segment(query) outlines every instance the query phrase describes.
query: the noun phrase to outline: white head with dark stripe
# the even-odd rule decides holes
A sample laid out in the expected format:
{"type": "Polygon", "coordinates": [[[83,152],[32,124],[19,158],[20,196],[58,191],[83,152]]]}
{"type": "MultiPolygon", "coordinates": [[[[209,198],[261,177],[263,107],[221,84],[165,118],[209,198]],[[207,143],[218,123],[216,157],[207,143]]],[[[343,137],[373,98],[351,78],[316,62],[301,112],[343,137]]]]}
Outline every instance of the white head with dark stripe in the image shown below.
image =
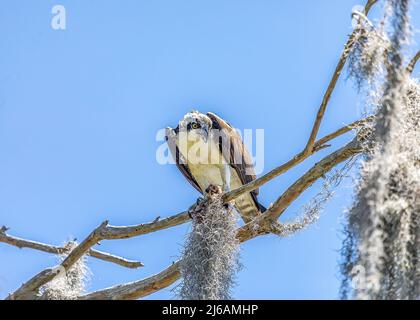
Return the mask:
{"type": "Polygon", "coordinates": [[[199,112],[194,110],[185,115],[179,123],[178,130],[183,131],[188,133],[188,139],[192,141],[196,141],[201,139],[205,142],[207,142],[210,131],[212,128],[212,122],[210,118],[205,114],[199,112]]]}

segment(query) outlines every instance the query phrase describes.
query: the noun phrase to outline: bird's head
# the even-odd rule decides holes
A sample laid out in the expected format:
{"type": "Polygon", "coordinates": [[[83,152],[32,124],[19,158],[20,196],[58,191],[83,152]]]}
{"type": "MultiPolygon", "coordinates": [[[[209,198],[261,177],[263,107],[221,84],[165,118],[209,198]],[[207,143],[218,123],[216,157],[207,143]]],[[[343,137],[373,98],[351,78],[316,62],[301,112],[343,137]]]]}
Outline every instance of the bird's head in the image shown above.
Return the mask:
{"type": "Polygon", "coordinates": [[[207,142],[210,131],[212,127],[212,122],[210,118],[205,114],[199,112],[194,110],[185,115],[179,123],[179,130],[183,131],[188,133],[188,139],[192,141],[196,141],[200,139],[207,142]]]}

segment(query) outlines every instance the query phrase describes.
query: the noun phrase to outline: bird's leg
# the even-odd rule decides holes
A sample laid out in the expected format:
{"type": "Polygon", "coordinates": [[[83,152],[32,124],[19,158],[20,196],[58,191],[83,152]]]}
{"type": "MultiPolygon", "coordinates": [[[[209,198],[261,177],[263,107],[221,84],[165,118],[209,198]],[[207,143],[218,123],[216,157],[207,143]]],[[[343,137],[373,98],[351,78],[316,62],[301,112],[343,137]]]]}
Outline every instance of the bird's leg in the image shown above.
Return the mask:
{"type": "MultiPolygon", "coordinates": [[[[231,191],[231,168],[229,164],[225,164],[224,163],[222,172],[223,188],[223,192],[226,192],[224,193],[231,191]]],[[[233,206],[234,200],[231,200],[233,201],[224,204],[225,207],[229,209],[233,209],[234,205],[233,206]]]]}
{"type": "Polygon", "coordinates": [[[228,164],[223,164],[222,175],[221,173],[223,184],[223,192],[228,192],[232,189],[230,187],[231,181],[231,174],[230,165],[228,164]]]}
{"type": "Polygon", "coordinates": [[[189,207],[188,212],[189,217],[192,219],[197,215],[197,213],[203,210],[203,206],[205,202],[205,201],[204,197],[199,197],[198,199],[197,197],[196,203],[189,207]]]}
{"type": "Polygon", "coordinates": [[[217,185],[214,185],[210,184],[204,191],[204,198],[201,198],[201,197],[197,199],[197,203],[189,208],[188,213],[191,219],[198,223],[201,223],[203,219],[206,212],[206,207],[209,203],[210,202],[222,196],[222,187],[217,185]]]}

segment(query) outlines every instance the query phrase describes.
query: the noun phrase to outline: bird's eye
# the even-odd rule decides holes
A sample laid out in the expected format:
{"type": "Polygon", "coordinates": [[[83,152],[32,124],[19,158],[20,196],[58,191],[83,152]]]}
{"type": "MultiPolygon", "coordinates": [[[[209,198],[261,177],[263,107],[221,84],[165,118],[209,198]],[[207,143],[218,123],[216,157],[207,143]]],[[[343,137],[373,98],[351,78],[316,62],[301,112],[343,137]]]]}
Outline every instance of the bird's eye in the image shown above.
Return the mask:
{"type": "Polygon", "coordinates": [[[193,128],[191,129],[197,129],[201,126],[197,123],[192,123],[191,127],[193,128]]]}

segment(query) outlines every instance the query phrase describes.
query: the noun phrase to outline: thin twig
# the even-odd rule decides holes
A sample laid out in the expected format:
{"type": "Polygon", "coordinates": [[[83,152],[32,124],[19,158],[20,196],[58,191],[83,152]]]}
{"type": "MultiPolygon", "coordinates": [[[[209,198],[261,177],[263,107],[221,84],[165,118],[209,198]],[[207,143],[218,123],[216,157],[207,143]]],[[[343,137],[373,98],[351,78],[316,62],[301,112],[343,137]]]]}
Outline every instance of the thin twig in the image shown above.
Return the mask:
{"type": "Polygon", "coordinates": [[[325,136],[317,141],[314,145],[314,149],[315,151],[323,146],[328,142],[339,136],[344,134],[360,126],[373,121],[374,120],[374,116],[369,116],[369,117],[356,121],[339,129],[332,133],[325,136]]]}
{"type": "Polygon", "coordinates": [[[144,267],[144,264],[140,261],[129,260],[115,255],[96,250],[92,249],[90,249],[87,253],[87,255],[109,262],[111,262],[127,268],[136,269],[140,267],[144,267]]]}
{"type": "Polygon", "coordinates": [[[415,56],[414,56],[410,62],[407,67],[407,71],[409,74],[413,74],[411,73],[413,72],[416,65],[416,64],[420,58],[420,49],[415,56]]]}
{"type": "Polygon", "coordinates": [[[190,218],[187,211],[159,220],[155,219],[153,222],[140,224],[131,226],[108,226],[102,231],[102,235],[103,239],[111,240],[112,239],[120,239],[129,238],[150,233],[182,224],[190,220],[190,218]]]}
{"type": "Polygon", "coordinates": [[[368,0],[368,1],[365,7],[365,12],[364,10],[365,15],[367,15],[374,4],[378,2],[378,0],[368,0]]]}

